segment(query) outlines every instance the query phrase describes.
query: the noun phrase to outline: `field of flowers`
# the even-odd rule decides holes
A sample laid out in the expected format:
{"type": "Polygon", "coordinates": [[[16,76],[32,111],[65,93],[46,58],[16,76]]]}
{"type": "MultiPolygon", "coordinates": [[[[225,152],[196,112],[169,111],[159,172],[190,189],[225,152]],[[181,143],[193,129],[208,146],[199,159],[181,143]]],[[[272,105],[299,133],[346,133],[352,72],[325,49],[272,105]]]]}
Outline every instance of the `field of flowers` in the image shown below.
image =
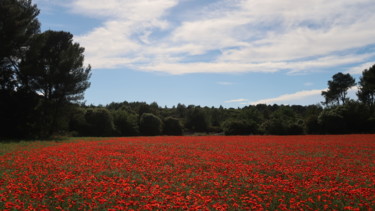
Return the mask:
{"type": "Polygon", "coordinates": [[[68,143],[57,143],[50,146],[21,148],[11,152],[0,155],[0,210],[171,210],[294,210],[375,210],[375,135],[346,135],[344,136],[245,136],[232,137],[212,136],[182,137],[152,137],[116,138],[98,141],[79,140],[68,143]]]}

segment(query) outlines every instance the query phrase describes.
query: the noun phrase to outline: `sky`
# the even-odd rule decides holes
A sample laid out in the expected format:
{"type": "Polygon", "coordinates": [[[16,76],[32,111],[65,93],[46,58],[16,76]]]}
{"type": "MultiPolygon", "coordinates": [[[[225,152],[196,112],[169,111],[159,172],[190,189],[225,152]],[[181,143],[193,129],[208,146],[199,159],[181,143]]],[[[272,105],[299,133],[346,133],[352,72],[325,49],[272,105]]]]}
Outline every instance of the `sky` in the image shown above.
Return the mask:
{"type": "MultiPolygon", "coordinates": [[[[157,102],[159,106],[171,107],[178,104],[223,107],[241,107],[263,103],[268,104],[311,105],[325,101],[320,93],[328,88],[327,82],[338,72],[349,73],[358,81],[363,70],[367,69],[375,63],[375,0],[307,0],[301,1],[289,0],[124,0],[32,0],[41,11],[38,17],[43,30],[68,31],[74,35],[74,40],[85,48],[85,65],[92,65],[91,87],[85,91],[85,104],[104,105],[114,102],[157,102]]],[[[349,92],[352,99],[356,99],[355,93],[357,88],[353,87],[349,92]]]]}

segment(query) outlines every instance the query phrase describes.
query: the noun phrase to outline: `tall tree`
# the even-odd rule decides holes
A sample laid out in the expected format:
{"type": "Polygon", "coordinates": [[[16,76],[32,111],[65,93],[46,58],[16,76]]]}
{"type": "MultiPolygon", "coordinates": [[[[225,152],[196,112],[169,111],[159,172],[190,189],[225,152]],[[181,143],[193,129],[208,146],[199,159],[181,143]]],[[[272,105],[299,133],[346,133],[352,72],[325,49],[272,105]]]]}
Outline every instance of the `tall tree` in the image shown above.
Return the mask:
{"type": "Polygon", "coordinates": [[[347,100],[347,90],[356,84],[354,78],[348,73],[349,74],[344,74],[340,72],[334,75],[333,74],[332,80],[328,81],[328,90],[326,91],[322,91],[322,96],[326,97],[325,98],[325,103],[326,105],[335,104],[340,104],[340,100],[344,105],[347,100]]]}
{"type": "Polygon", "coordinates": [[[38,124],[36,119],[38,115],[35,111],[35,106],[38,105],[38,96],[19,89],[20,84],[17,77],[19,70],[19,65],[30,43],[31,38],[36,34],[40,32],[40,24],[37,18],[39,11],[36,6],[32,4],[30,0],[0,0],[0,120],[0,137],[25,138],[29,138],[34,132],[38,130],[38,124]]]}
{"type": "Polygon", "coordinates": [[[14,90],[18,84],[17,82],[16,75],[19,69],[18,65],[27,47],[32,36],[40,32],[40,24],[36,17],[39,13],[37,6],[32,4],[31,0],[1,0],[0,3],[0,90],[14,90]]]}
{"type": "Polygon", "coordinates": [[[362,72],[362,76],[360,79],[359,85],[359,89],[357,93],[358,99],[362,102],[370,106],[370,107],[374,107],[375,103],[375,63],[373,66],[368,69],[366,69],[362,72]]]}
{"type": "Polygon", "coordinates": [[[21,64],[20,78],[24,86],[42,95],[46,99],[57,102],[68,101],[76,101],[82,99],[84,91],[90,86],[89,79],[91,75],[91,66],[85,67],[83,66],[84,58],[83,54],[84,50],[78,43],[73,43],[73,35],[68,32],[45,31],[47,32],[36,35],[31,43],[30,48],[27,52],[24,60],[21,64]]]}
{"type": "Polygon", "coordinates": [[[73,35],[67,32],[48,31],[34,36],[30,43],[30,47],[20,65],[20,70],[19,79],[22,85],[22,89],[37,93],[42,96],[44,100],[42,104],[44,108],[44,113],[49,130],[46,135],[51,135],[57,128],[58,117],[63,116],[63,110],[69,102],[75,102],[82,99],[84,92],[90,85],[89,79],[91,75],[91,66],[84,67],[84,54],[83,56],[84,49],[77,43],[73,43],[73,35]]]}

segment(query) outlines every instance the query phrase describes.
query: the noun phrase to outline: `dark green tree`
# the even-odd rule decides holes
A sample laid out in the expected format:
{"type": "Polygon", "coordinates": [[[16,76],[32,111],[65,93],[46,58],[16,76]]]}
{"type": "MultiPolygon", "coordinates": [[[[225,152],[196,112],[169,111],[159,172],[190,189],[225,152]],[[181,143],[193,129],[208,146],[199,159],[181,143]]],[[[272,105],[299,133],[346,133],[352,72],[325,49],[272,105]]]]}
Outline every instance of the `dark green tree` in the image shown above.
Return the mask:
{"type": "Polygon", "coordinates": [[[339,105],[341,100],[342,104],[344,104],[348,100],[347,97],[347,90],[356,84],[354,78],[348,73],[349,74],[344,74],[340,72],[334,75],[333,74],[332,80],[328,80],[328,90],[326,91],[322,91],[322,95],[325,99],[325,100],[324,104],[329,105],[334,104],[339,105]]]}
{"type": "Polygon", "coordinates": [[[358,99],[365,104],[369,105],[372,109],[374,107],[375,103],[375,65],[374,65],[368,69],[365,69],[362,73],[362,77],[360,77],[359,88],[358,92],[357,93],[358,99]]]}
{"type": "Polygon", "coordinates": [[[319,134],[321,131],[320,124],[319,126],[318,118],[323,109],[321,106],[317,105],[310,105],[306,107],[306,112],[302,115],[304,118],[304,130],[306,134],[319,134]]]}
{"type": "Polygon", "coordinates": [[[30,0],[1,0],[0,3],[0,90],[14,90],[18,86],[17,77],[16,77],[19,70],[19,63],[29,45],[30,40],[32,36],[40,32],[40,24],[36,17],[39,13],[37,6],[32,4],[30,0]]]}
{"type": "Polygon", "coordinates": [[[292,107],[286,106],[279,106],[277,110],[276,110],[271,114],[269,119],[268,119],[262,123],[261,128],[265,134],[280,135],[292,135],[303,134],[304,130],[303,129],[304,127],[303,122],[296,114],[295,110],[292,109],[292,107]]]}
{"type": "Polygon", "coordinates": [[[69,125],[69,129],[72,135],[75,136],[83,136],[88,135],[89,124],[87,123],[85,115],[86,113],[86,109],[77,105],[70,114],[69,125]]]}
{"type": "Polygon", "coordinates": [[[183,133],[183,128],[178,118],[168,117],[164,119],[164,126],[163,133],[166,135],[182,135],[183,133]]]}
{"type": "Polygon", "coordinates": [[[256,133],[257,127],[254,123],[250,123],[244,120],[238,119],[229,119],[225,121],[224,121],[222,125],[223,130],[225,135],[247,135],[256,133]]]}
{"type": "Polygon", "coordinates": [[[35,111],[35,107],[39,105],[39,95],[19,89],[20,84],[17,77],[19,72],[19,64],[29,46],[30,40],[32,36],[40,32],[40,24],[37,18],[39,11],[36,6],[32,4],[30,0],[0,0],[0,120],[0,137],[17,138],[31,138],[40,127],[39,116],[35,111]]]}
{"type": "Polygon", "coordinates": [[[187,109],[188,109],[186,116],[186,127],[195,132],[208,132],[209,126],[209,121],[208,116],[204,109],[198,106],[197,107],[190,105],[189,105],[187,109]]]}
{"type": "Polygon", "coordinates": [[[117,135],[122,136],[134,136],[139,134],[138,122],[138,118],[137,115],[129,113],[123,110],[119,110],[115,111],[112,111],[112,114],[117,135]]]}
{"type": "Polygon", "coordinates": [[[51,101],[60,102],[64,101],[71,102],[83,99],[84,92],[90,85],[89,81],[91,68],[90,66],[86,67],[83,66],[84,58],[84,48],[77,43],[73,43],[73,35],[68,32],[47,31],[41,34],[35,35],[31,43],[30,48],[27,52],[25,58],[21,64],[20,78],[24,87],[40,94],[46,99],[51,101]]]}
{"type": "Polygon", "coordinates": [[[176,110],[178,111],[176,111],[179,118],[184,118],[186,114],[186,110],[187,110],[186,106],[183,104],[178,103],[176,110]]]}
{"type": "Polygon", "coordinates": [[[153,136],[160,135],[162,132],[162,127],[163,127],[161,119],[155,115],[151,113],[143,113],[140,119],[140,131],[142,135],[149,136],[153,136]]]}
{"type": "Polygon", "coordinates": [[[327,108],[322,111],[318,118],[318,122],[319,122],[321,128],[321,132],[325,133],[326,134],[336,134],[345,133],[347,128],[347,126],[346,122],[344,118],[344,107],[342,106],[335,106],[337,107],[327,108]]]}
{"type": "Polygon", "coordinates": [[[87,110],[85,115],[85,119],[88,125],[87,129],[86,127],[85,135],[94,136],[112,136],[114,133],[115,129],[112,115],[110,113],[107,109],[103,108],[95,108],[93,109],[91,108],[87,110]]]}
{"type": "Polygon", "coordinates": [[[343,112],[344,121],[346,122],[347,128],[345,132],[348,133],[363,133],[374,132],[375,127],[373,119],[374,116],[371,113],[368,106],[364,104],[357,101],[351,100],[350,100],[342,107],[344,107],[343,112]]]}
{"type": "Polygon", "coordinates": [[[42,104],[42,110],[45,120],[45,126],[48,130],[44,135],[48,136],[53,134],[59,127],[58,123],[60,118],[64,117],[67,114],[63,112],[68,103],[75,102],[82,99],[85,90],[90,86],[89,82],[91,67],[84,67],[84,54],[83,56],[84,49],[77,43],[73,43],[73,35],[67,32],[48,31],[34,36],[30,43],[30,46],[23,60],[20,65],[19,79],[21,83],[21,88],[38,94],[43,97],[42,104]]]}

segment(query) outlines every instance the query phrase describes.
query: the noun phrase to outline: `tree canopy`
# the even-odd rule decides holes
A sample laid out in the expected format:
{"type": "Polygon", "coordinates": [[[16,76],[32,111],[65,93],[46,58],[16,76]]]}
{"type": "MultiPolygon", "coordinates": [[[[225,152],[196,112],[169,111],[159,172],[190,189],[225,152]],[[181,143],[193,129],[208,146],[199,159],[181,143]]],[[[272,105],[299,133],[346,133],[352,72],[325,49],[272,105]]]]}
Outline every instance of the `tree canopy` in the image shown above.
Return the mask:
{"type": "Polygon", "coordinates": [[[325,98],[325,103],[326,105],[333,104],[340,104],[340,100],[341,101],[343,105],[347,100],[347,90],[356,84],[354,78],[348,73],[349,74],[344,74],[340,72],[334,75],[333,74],[332,80],[328,80],[328,89],[327,91],[323,91],[322,94],[325,98]]]}
{"type": "Polygon", "coordinates": [[[358,99],[362,102],[368,105],[373,108],[375,104],[375,64],[369,68],[364,70],[360,79],[359,85],[359,89],[357,93],[358,99]]]}
{"type": "Polygon", "coordinates": [[[31,0],[1,0],[0,3],[0,90],[14,90],[17,85],[18,85],[17,76],[19,69],[18,65],[29,45],[32,36],[40,32],[40,24],[37,18],[39,11],[36,5],[32,5],[31,0]]]}
{"type": "Polygon", "coordinates": [[[59,31],[59,32],[49,30],[40,34],[35,35],[31,41],[29,50],[26,53],[25,57],[21,63],[20,73],[20,77],[22,84],[25,88],[40,94],[49,100],[52,100],[57,102],[68,101],[74,101],[83,99],[83,93],[90,85],[89,81],[91,68],[89,65],[87,68],[83,67],[84,55],[83,56],[84,49],[77,43],[73,43],[73,35],[68,32],[59,31]]]}

